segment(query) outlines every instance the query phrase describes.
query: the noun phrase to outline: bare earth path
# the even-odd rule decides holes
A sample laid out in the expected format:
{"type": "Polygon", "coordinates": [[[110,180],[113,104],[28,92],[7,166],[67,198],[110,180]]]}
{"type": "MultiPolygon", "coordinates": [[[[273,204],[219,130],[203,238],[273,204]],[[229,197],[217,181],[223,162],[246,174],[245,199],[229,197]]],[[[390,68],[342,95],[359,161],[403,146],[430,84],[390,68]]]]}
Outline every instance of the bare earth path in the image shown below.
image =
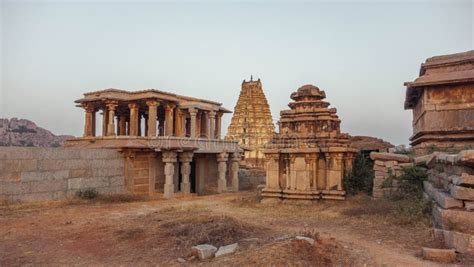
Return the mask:
{"type": "MultiPolygon", "coordinates": [[[[254,192],[178,199],[170,201],[158,200],[124,203],[112,203],[96,202],[73,204],[62,202],[28,206],[0,206],[0,266],[27,265],[111,265],[157,266],[183,265],[176,260],[180,257],[188,259],[190,247],[197,242],[211,241],[216,246],[238,241],[241,247],[236,254],[210,260],[203,264],[216,266],[229,265],[291,265],[402,266],[433,266],[434,263],[423,261],[417,255],[421,246],[431,242],[429,229],[425,226],[397,226],[377,216],[347,215],[347,211],[368,203],[357,199],[344,202],[326,202],[308,206],[258,204],[254,192]],[[294,235],[319,232],[320,240],[315,247],[308,247],[291,240],[294,235]]],[[[193,265],[202,264],[198,259],[183,263],[193,265]]]]}

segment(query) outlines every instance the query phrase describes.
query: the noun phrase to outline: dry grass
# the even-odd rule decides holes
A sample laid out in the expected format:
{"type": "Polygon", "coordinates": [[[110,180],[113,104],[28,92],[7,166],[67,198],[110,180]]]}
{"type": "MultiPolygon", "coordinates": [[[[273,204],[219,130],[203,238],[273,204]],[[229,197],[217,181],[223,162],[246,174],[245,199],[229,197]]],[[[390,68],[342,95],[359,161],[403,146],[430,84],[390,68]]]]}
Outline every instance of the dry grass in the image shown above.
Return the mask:
{"type": "Polygon", "coordinates": [[[215,246],[219,246],[231,244],[237,242],[242,239],[252,236],[256,233],[263,230],[240,221],[234,218],[228,216],[202,215],[200,216],[180,219],[160,225],[162,226],[168,236],[174,238],[179,246],[191,247],[192,246],[202,244],[211,244],[215,246]]]}
{"type": "Polygon", "coordinates": [[[406,199],[392,200],[385,198],[375,200],[368,197],[358,196],[360,197],[354,199],[356,205],[352,205],[343,211],[342,214],[348,216],[357,218],[368,219],[382,220],[394,225],[402,226],[413,225],[417,225],[429,227],[431,225],[429,216],[431,212],[430,211],[429,204],[420,199],[406,199]]]}

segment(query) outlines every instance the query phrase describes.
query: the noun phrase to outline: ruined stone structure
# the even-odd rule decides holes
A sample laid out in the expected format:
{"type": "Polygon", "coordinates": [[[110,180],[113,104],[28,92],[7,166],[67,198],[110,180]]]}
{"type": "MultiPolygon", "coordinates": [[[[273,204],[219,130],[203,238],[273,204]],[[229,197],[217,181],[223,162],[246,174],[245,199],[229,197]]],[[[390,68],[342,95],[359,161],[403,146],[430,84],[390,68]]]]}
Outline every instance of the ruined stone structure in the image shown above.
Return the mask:
{"type": "Polygon", "coordinates": [[[234,114],[225,139],[238,141],[245,151],[245,161],[253,166],[262,167],[264,163],[264,155],[262,151],[262,146],[269,142],[272,138],[275,130],[270,109],[262,88],[262,84],[260,79],[254,82],[252,78],[248,82],[244,80],[242,86],[239,98],[234,110],[234,114]]]}
{"type": "Polygon", "coordinates": [[[66,146],[85,148],[110,148],[120,150],[125,157],[125,188],[130,192],[141,194],[162,193],[165,198],[171,198],[176,192],[203,194],[238,190],[238,171],[241,150],[236,141],[221,141],[221,118],[224,113],[231,113],[219,103],[183,96],[151,89],[137,92],[131,92],[114,89],[108,89],[84,94],[84,98],[77,100],[78,106],[85,109],[84,137],[67,140],[66,146]],[[102,134],[97,136],[96,112],[102,111],[102,134]]]}
{"type": "Polygon", "coordinates": [[[294,101],[289,104],[290,110],[281,111],[280,128],[279,135],[266,145],[264,151],[267,161],[267,170],[266,185],[262,193],[263,197],[267,199],[306,200],[329,199],[344,200],[345,196],[342,181],[344,175],[351,170],[353,161],[357,149],[350,147],[349,136],[340,132],[340,120],[336,114],[336,108],[328,108],[330,104],[324,101],[326,93],[313,85],[304,85],[290,96],[294,101]]]}
{"type": "Polygon", "coordinates": [[[413,146],[418,154],[424,154],[430,146],[434,146],[445,149],[450,148],[465,149],[474,146],[474,51],[434,57],[427,59],[425,63],[421,65],[420,76],[413,82],[406,82],[406,90],[405,109],[413,109],[413,135],[410,139],[413,146]]]}

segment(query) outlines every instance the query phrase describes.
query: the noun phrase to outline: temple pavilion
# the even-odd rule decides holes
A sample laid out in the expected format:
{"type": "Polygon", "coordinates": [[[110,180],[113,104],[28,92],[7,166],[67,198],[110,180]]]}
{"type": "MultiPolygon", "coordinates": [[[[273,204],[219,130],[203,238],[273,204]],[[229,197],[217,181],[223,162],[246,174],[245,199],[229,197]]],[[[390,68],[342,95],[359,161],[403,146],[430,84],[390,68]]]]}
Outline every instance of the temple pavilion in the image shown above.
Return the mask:
{"type": "Polygon", "coordinates": [[[326,94],[316,86],[310,85],[304,85],[290,96],[294,101],[289,104],[290,110],[281,111],[281,118],[279,122],[279,134],[268,144],[263,148],[267,160],[266,171],[266,185],[262,193],[264,200],[305,200],[309,201],[321,199],[345,200],[345,193],[343,186],[343,178],[351,169],[357,149],[351,147],[348,135],[340,132],[340,120],[336,114],[336,108],[328,108],[330,104],[324,101],[326,94]]]}
{"type": "Polygon", "coordinates": [[[238,190],[238,170],[241,150],[237,142],[221,140],[221,121],[223,114],[232,113],[223,107],[221,103],[190,97],[178,95],[153,89],[133,92],[115,89],[108,89],[84,94],[83,98],[75,101],[85,112],[84,136],[68,140],[65,146],[87,148],[108,148],[121,150],[125,157],[125,184],[128,191],[137,194],[148,194],[161,193],[166,198],[171,198],[176,193],[188,193],[205,194],[238,190]],[[101,124],[102,130],[98,132],[98,115],[99,111],[102,116],[101,124]]]}

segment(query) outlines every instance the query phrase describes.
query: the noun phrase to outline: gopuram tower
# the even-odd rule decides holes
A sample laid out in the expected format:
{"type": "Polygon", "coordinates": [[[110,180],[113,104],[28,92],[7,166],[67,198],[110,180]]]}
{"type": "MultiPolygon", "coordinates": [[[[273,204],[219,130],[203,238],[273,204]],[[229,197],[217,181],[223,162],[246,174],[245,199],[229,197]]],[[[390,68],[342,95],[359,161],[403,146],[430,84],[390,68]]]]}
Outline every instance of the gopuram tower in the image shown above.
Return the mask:
{"type": "Polygon", "coordinates": [[[266,145],[264,151],[267,160],[266,173],[266,185],[261,195],[267,200],[300,200],[313,201],[321,199],[345,200],[345,191],[343,187],[343,177],[352,169],[352,162],[358,149],[351,148],[348,134],[341,133],[340,128],[341,121],[336,113],[336,108],[330,108],[328,102],[324,101],[326,94],[316,86],[310,85],[304,85],[290,95],[293,102],[289,102],[290,109],[281,111],[280,132],[271,142],[266,145]]]}
{"type": "Polygon", "coordinates": [[[242,81],[240,96],[235,107],[233,116],[225,139],[230,140],[238,141],[240,146],[244,147],[245,153],[245,159],[248,164],[257,167],[264,167],[264,155],[261,150],[263,146],[271,140],[275,130],[268,102],[265,96],[260,79],[254,82],[252,76],[250,81],[242,81]]]}

